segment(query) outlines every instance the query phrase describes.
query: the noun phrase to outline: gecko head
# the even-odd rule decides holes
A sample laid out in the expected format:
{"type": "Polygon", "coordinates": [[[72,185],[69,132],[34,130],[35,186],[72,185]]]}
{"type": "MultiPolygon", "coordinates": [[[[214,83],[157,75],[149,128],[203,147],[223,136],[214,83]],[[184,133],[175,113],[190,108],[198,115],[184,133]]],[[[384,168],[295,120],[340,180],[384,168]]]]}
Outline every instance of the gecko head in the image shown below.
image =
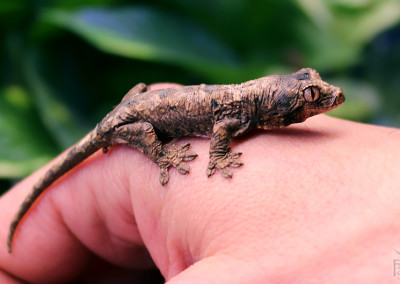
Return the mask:
{"type": "Polygon", "coordinates": [[[333,109],[339,106],[344,102],[345,98],[341,88],[332,85],[322,80],[319,74],[313,69],[309,68],[305,68],[294,73],[298,79],[300,84],[299,83],[298,95],[300,102],[299,102],[301,106],[307,117],[321,113],[323,113],[333,109]]]}
{"type": "Polygon", "coordinates": [[[304,68],[292,74],[271,76],[271,79],[267,79],[268,88],[264,88],[270,93],[264,96],[261,103],[258,108],[262,110],[258,114],[258,127],[267,129],[283,127],[293,123],[301,122],[310,117],[317,114],[326,112],[340,106],[345,100],[342,90],[338,87],[329,84],[323,81],[316,70],[309,68],[304,68]]]}

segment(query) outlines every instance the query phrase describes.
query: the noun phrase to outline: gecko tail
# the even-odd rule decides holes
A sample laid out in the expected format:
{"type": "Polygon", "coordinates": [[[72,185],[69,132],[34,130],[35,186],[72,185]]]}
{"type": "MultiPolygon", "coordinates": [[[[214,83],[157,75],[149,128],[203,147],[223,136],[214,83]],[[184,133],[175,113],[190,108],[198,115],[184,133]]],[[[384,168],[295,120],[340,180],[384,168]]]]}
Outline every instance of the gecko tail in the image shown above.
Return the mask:
{"type": "Polygon", "coordinates": [[[90,132],[69,150],[65,156],[55,163],[33,187],[19,208],[10,225],[7,240],[7,249],[10,254],[12,250],[12,241],[17,228],[23,218],[42,193],[58,179],[87,158],[101,148],[105,147],[104,143],[96,139],[97,135],[96,129],[90,132]]]}

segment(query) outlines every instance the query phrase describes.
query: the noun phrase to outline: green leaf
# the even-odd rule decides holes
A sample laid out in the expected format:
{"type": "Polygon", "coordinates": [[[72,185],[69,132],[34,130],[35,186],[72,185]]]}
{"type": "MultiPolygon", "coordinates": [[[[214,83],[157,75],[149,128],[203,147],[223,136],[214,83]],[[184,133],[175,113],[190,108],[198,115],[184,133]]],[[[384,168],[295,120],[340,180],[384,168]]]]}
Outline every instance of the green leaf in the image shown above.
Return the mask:
{"type": "Polygon", "coordinates": [[[200,26],[187,18],[151,7],[141,7],[106,8],[88,8],[70,12],[59,10],[50,10],[42,16],[44,20],[67,29],[81,36],[99,49],[109,53],[131,58],[152,61],[165,62],[186,67],[204,73],[214,72],[224,70],[226,71],[235,66],[237,60],[232,50],[222,43],[200,26]]]}
{"type": "Polygon", "coordinates": [[[364,44],[375,36],[380,32],[394,25],[400,21],[400,1],[396,0],[382,0],[352,1],[334,0],[314,1],[304,0],[296,0],[305,12],[321,30],[339,40],[349,44],[360,45],[364,44]]]}
{"type": "Polygon", "coordinates": [[[33,104],[29,96],[24,89],[16,85],[12,85],[0,91],[0,177],[14,178],[19,177],[23,177],[48,161],[54,156],[57,151],[56,148],[49,138],[34,111],[33,104]]]}
{"type": "Polygon", "coordinates": [[[330,67],[340,68],[350,66],[358,60],[363,47],[379,33],[400,22],[400,1],[396,0],[375,0],[355,1],[333,0],[316,1],[304,0],[296,0],[299,6],[310,19],[310,23],[301,25],[299,30],[304,41],[307,53],[306,56],[309,64],[317,68],[321,67],[327,69],[330,67]]]}

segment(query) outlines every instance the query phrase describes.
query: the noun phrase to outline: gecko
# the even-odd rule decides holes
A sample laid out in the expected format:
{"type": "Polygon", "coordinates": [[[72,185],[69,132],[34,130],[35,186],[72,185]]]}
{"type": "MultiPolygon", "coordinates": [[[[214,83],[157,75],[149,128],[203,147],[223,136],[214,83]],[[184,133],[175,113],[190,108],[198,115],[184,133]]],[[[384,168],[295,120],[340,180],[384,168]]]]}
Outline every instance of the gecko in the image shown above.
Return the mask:
{"type": "Polygon", "coordinates": [[[162,139],[189,136],[210,136],[209,161],[206,173],[209,178],[219,169],[223,177],[232,178],[232,169],[244,165],[239,159],[241,153],[233,153],[229,145],[232,138],[242,135],[255,128],[270,130],[285,127],[294,123],[300,123],[312,116],[329,111],[341,105],[346,100],[341,89],[322,80],[318,72],[310,68],[303,68],[296,72],[282,75],[271,75],[239,84],[221,85],[205,85],[183,86],[149,91],[144,83],[137,84],[125,95],[120,103],[97,124],[95,128],[76,144],[38,180],[19,208],[10,225],[7,241],[8,252],[11,253],[11,247],[15,231],[22,219],[40,195],[58,179],[101,148],[105,154],[110,146],[120,144],[133,147],[143,153],[160,167],[159,181],[163,187],[169,181],[168,167],[175,167],[180,174],[189,174],[188,162],[196,158],[197,154],[189,150],[190,144],[178,145],[171,142],[163,145],[162,139]]]}

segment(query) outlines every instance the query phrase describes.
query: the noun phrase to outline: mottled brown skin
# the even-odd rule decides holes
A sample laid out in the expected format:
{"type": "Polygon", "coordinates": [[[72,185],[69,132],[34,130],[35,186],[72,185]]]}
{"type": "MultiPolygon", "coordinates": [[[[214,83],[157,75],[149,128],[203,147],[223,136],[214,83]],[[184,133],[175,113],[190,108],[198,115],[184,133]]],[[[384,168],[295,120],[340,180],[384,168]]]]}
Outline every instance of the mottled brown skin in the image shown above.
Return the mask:
{"type": "Polygon", "coordinates": [[[172,143],[163,145],[159,138],[204,135],[211,137],[207,175],[212,176],[218,168],[224,177],[232,178],[232,172],[229,167],[239,167],[243,165],[238,159],[241,153],[232,153],[229,147],[232,138],[244,134],[253,128],[274,129],[301,122],[311,116],[331,110],[345,102],[342,90],[323,81],[315,70],[306,68],[292,74],[282,75],[273,75],[235,85],[208,85],[188,86],[148,91],[146,85],[141,83],[132,88],[119,104],[86,136],[70,150],[66,156],[52,167],[36,184],[19,209],[10,226],[7,245],[10,253],[13,236],[20,221],[41,193],[68,171],[101,148],[105,154],[108,147],[118,144],[133,146],[160,166],[160,181],[163,186],[169,181],[168,168],[174,165],[182,175],[189,173],[189,167],[186,162],[193,160],[197,155],[188,149],[190,145],[178,146],[172,143]]]}

